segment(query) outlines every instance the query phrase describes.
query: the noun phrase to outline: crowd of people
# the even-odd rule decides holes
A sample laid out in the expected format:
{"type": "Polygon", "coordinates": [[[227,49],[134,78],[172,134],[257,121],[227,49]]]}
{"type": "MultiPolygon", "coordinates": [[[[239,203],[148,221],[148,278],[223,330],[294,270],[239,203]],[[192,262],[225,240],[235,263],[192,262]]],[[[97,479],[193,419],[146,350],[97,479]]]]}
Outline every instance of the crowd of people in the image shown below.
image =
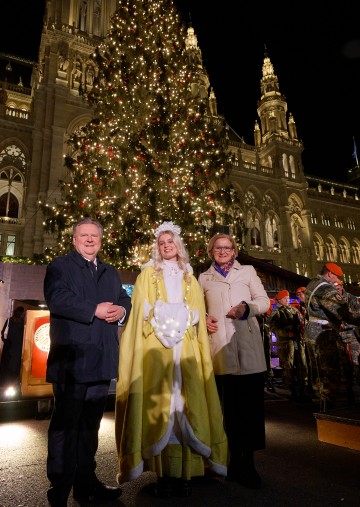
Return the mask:
{"type": "Polygon", "coordinates": [[[290,304],[290,293],[284,288],[271,301],[253,266],[239,264],[237,244],[231,235],[219,233],[210,239],[207,250],[212,265],[196,279],[190,265],[188,252],[181,236],[181,228],[169,220],[156,227],[150,261],[142,266],[130,298],[124,289],[117,269],[99,259],[104,227],[96,220],[86,216],[73,226],[73,251],[54,260],[48,265],[44,282],[44,294],[50,313],[50,348],[45,379],[53,385],[54,403],[48,433],[47,474],[50,484],[47,494],[51,507],[66,507],[71,490],[76,501],[112,500],[121,496],[121,484],[137,479],[144,471],[153,471],[157,477],[154,493],[161,498],[191,495],[193,477],[211,474],[253,489],[261,488],[261,478],[256,469],[255,452],[266,447],[264,391],[276,392],[272,363],[272,334],[276,335],[276,347],[284,382],[293,401],[308,402],[316,395],[323,411],[333,406],[344,377],[350,401],[359,355],[360,302],[344,290],[342,269],[334,263],[326,263],[320,273],[306,286],[296,289],[297,304],[290,304]],[[117,378],[115,408],[115,442],[118,458],[117,486],[105,485],[96,476],[96,456],[99,430],[112,378],[117,378]]]}
{"type": "Polygon", "coordinates": [[[360,303],[358,298],[345,291],[342,279],[344,274],[340,266],[334,263],[326,263],[319,274],[305,287],[299,287],[296,291],[297,303],[290,306],[288,290],[282,290],[276,296],[276,305],[269,317],[269,327],[276,337],[277,352],[285,383],[290,390],[292,400],[301,401],[311,401],[314,394],[318,397],[321,412],[332,409],[342,387],[345,385],[348,405],[354,403],[355,399],[353,390],[354,380],[359,378],[360,326],[360,303]]]}

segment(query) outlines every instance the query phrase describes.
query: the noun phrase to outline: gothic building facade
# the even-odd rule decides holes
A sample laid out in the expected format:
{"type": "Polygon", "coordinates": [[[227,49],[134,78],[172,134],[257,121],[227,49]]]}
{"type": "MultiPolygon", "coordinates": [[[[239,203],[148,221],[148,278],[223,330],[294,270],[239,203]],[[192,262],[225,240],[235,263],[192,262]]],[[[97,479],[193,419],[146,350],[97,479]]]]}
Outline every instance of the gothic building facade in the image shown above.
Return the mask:
{"type": "MultiPolygon", "coordinates": [[[[69,134],[91,120],[92,112],[82,98],[82,91],[90,89],[97,71],[90,57],[98,43],[106,37],[111,15],[116,7],[116,0],[46,0],[44,11],[44,18],[38,61],[32,62],[13,56],[0,54],[0,256],[31,257],[42,254],[54,239],[44,232],[39,203],[51,203],[60,199],[59,182],[67,176],[64,162],[69,134]]],[[[360,246],[359,187],[356,179],[346,184],[307,175],[302,164],[303,145],[297,134],[296,125],[285,98],[280,91],[280,85],[269,56],[264,56],[257,109],[258,119],[254,127],[254,145],[247,144],[228,124],[226,130],[233,162],[232,181],[241,198],[232,213],[243,225],[243,243],[245,251],[254,258],[266,260],[287,270],[309,277],[314,276],[326,261],[338,262],[342,267],[348,283],[360,281],[360,246]]],[[[207,94],[209,101],[209,114],[223,120],[217,113],[216,96],[203,65],[201,53],[194,29],[189,27],[185,46],[197,70],[198,86],[194,93],[207,94]]]]}

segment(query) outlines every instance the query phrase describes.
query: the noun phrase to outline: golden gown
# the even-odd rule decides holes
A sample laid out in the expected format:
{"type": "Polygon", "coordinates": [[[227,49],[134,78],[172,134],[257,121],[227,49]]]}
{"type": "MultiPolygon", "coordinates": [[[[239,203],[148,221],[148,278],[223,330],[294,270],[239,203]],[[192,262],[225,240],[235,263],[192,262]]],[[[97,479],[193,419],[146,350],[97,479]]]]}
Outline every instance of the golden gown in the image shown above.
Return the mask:
{"type": "Polygon", "coordinates": [[[156,300],[167,301],[164,279],[151,266],[145,268],[137,278],[132,297],[132,309],[121,339],[120,348],[119,371],[116,388],[115,431],[119,468],[117,479],[120,484],[137,478],[143,471],[150,470],[161,476],[166,475],[189,480],[192,476],[203,475],[205,466],[217,474],[225,476],[227,463],[227,439],[224,431],[221,408],[217,391],[211,358],[205,319],[205,306],[201,289],[195,277],[190,273],[188,281],[181,280],[184,299],[190,310],[198,310],[199,320],[196,325],[190,324],[180,342],[172,348],[165,347],[157,337],[151,324],[151,313],[144,321],[144,306],[149,303],[153,308],[156,300]]]}

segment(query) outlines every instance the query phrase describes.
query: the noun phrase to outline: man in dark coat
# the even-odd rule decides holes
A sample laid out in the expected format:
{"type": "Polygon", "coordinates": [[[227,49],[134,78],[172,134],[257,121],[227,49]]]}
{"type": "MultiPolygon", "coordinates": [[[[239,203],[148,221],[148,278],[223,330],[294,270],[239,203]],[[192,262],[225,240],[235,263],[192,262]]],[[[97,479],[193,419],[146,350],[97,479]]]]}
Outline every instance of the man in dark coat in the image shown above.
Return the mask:
{"type": "Polygon", "coordinates": [[[54,507],[65,507],[72,485],[74,498],[80,502],[93,498],[105,500],[116,499],[121,493],[121,489],[103,484],[95,475],[96,464],[95,457],[98,445],[98,432],[108,394],[111,379],[117,377],[119,349],[118,325],[123,323],[131,308],[130,298],[123,288],[119,274],[114,267],[101,261],[97,256],[100,249],[103,230],[100,222],[86,216],[73,226],[73,242],[75,249],[72,253],[56,258],[47,268],[44,284],[44,295],[50,311],[50,345],[46,380],[53,384],[54,408],[48,432],[47,474],[51,484],[48,494],[49,504],[54,507]]]}

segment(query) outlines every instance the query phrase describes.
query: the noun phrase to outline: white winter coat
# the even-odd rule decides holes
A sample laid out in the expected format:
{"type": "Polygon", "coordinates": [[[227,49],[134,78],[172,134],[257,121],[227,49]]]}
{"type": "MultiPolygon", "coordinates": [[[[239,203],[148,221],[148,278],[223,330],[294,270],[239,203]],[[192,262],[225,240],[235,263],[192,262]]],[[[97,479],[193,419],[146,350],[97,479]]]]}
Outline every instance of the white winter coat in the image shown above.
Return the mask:
{"type": "Polygon", "coordinates": [[[252,265],[242,265],[236,261],[225,279],[215,270],[213,265],[198,278],[203,291],[208,315],[218,318],[218,332],[209,335],[214,371],[216,375],[231,374],[251,374],[266,371],[266,363],[262,338],[257,320],[255,316],[264,313],[269,309],[270,301],[260,279],[252,265]],[[244,300],[248,305],[250,310],[247,320],[236,320],[225,317],[232,306],[236,306],[244,300]]]}

